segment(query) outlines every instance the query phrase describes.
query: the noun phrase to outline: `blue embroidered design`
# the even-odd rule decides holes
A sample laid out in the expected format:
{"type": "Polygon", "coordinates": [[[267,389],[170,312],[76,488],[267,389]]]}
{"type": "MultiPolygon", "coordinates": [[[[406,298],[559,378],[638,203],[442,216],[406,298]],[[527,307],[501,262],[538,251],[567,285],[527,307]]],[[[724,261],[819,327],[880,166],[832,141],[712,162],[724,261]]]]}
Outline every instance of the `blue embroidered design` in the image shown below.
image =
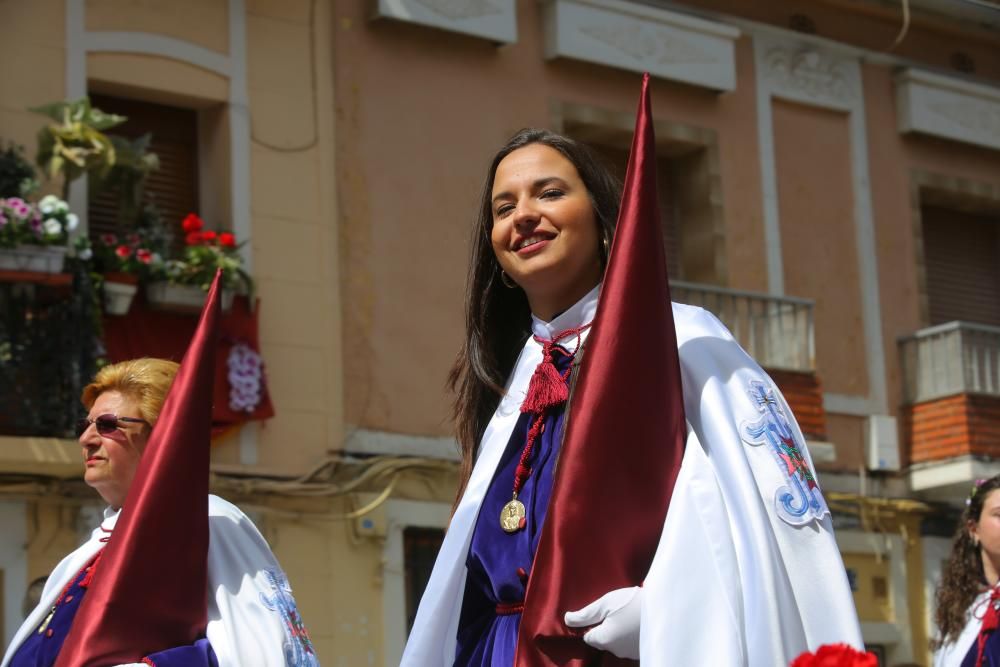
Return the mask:
{"type": "Polygon", "coordinates": [[[748,394],[762,416],[757,420],[744,422],[740,428],[741,436],[746,443],[752,446],[767,445],[783,475],[788,478],[788,485],[779,486],[775,494],[775,504],[778,515],[785,521],[793,525],[803,525],[815,519],[819,519],[829,512],[809,465],[803,456],[800,444],[796,442],[793,430],[783,409],[776,399],[770,386],[760,381],[751,381],[748,394]]]}
{"type": "Polygon", "coordinates": [[[298,611],[287,577],[278,569],[267,569],[264,573],[273,592],[270,596],[260,593],[260,598],[265,607],[279,613],[286,627],[286,636],[282,646],[286,667],[319,667],[319,663],[307,631],[298,611]]]}

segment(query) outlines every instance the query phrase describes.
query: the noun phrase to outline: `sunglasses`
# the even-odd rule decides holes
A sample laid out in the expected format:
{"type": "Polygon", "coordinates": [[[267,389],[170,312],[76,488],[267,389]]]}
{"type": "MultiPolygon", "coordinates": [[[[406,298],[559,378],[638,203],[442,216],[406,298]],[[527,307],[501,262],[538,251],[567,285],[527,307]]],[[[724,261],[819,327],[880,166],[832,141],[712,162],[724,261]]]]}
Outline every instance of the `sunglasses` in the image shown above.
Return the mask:
{"type": "Polygon", "coordinates": [[[85,431],[89,428],[90,424],[94,424],[99,435],[107,435],[113,432],[119,428],[121,422],[132,423],[138,423],[150,425],[146,420],[138,418],[122,417],[112,414],[102,414],[93,419],[85,418],[79,419],[76,424],[76,431],[77,437],[82,436],[85,431]]]}

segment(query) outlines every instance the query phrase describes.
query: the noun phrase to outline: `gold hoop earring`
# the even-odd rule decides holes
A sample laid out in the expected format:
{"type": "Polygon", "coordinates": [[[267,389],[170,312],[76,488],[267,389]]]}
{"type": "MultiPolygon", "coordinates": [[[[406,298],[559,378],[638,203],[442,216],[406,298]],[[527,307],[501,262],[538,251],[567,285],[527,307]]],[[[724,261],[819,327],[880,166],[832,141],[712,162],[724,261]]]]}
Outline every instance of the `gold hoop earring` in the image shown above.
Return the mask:
{"type": "Polygon", "coordinates": [[[602,244],[603,244],[605,260],[607,261],[610,257],[610,243],[608,237],[605,232],[602,236],[602,244]]]}
{"type": "Polygon", "coordinates": [[[500,280],[504,286],[510,289],[516,289],[518,286],[509,276],[502,268],[500,274],[500,280]]]}

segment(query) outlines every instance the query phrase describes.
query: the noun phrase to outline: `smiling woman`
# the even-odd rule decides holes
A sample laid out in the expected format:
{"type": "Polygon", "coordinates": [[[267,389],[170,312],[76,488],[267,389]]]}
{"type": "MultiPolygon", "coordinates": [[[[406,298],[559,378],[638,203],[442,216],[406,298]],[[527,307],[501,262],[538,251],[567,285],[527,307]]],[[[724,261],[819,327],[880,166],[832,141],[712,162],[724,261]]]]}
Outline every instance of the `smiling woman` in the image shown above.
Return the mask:
{"type": "MultiPolygon", "coordinates": [[[[597,408],[583,401],[572,408],[571,390],[601,298],[611,305],[600,325],[605,346],[621,326],[646,330],[645,313],[627,319],[613,306],[635,292],[602,294],[602,282],[618,215],[620,187],[586,146],[547,131],[528,129],[514,135],[491,160],[474,228],[466,301],[466,338],[451,373],[462,470],[454,514],[423,596],[402,660],[402,667],[511,667],[519,650],[534,651],[561,665],[606,664],[604,651],[648,665],[780,665],[821,644],[845,642],[860,648],[860,632],[827,508],[821,496],[802,435],[777,388],[715,317],[698,308],[658,301],[666,286],[651,284],[647,306],[673,310],[687,431],[679,474],[641,456],[659,446],[676,447],[664,432],[645,442],[613,442],[621,467],[599,466],[592,491],[551,506],[560,482],[557,477],[567,418],[591,425],[597,408]],[[636,465],[651,471],[651,485],[677,478],[663,527],[656,554],[642,579],[618,578],[624,587],[606,590],[577,610],[560,608],[546,623],[566,634],[520,636],[522,613],[550,614],[542,598],[529,593],[546,515],[585,522],[589,503],[615,502],[604,480],[633,480],[636,465]]],[[[646,392],[661,412],[676,405],[657,393],[677,384],[629,377],[636,394],[646,392]]],[[[587,535],[614,550],[615,539],[600,525],[588,525],[587,535]]],[[[640,356],[670,342],[656,335],[636,351],[640,356]]],[[[636,258],[634,253],[615,257],[620,271],[636,258]]],[[[575,460],[561,471],[580,471],[589,461],[575,460]]],[[[628,415],[655,424],[655,414],[628,415]]],[[[642,290],[646,284],[636,280],[628,289],[642,290]]],[[[539,569],[553,566],[544,556],[539,569]]],[[[649,311],[651,321],[665,314],[649,311]]]]}
{"type": "Polygon", "coordinates": [[[600,243],[593,207],[586,187],[573,163],[556,149],[536,142],[516,150],[505,157],[498,165],[493,186],[493,224],[491,239],[493,251],[502,268],[514,282],[524,289],[533,313],[548,320],[580,299],[600,282],[602,267],[598,251],[600,243]]]}
{"type": "MultiPolygon", "coordinates": [[[[89,414],[77,422],[85,480],[108,503],[103,522],[93,532],[89,540],[62,560],[49,577],[39,602],[16,633],[0,667],[49,667],[55,663],[101,559],[105,544],[113,537],[114,529],[136,476],[137,468],[179,367],[172,361],[145,358],[126,361],[102,368],[80,397],[89,414]]],[[[160,667],[197,666],[234,667],[242,665],[285,666],[287,654],[294,657],[294,665],[318,665],[309,637],[298,614],[288,581],[265,540],[242,510],[211,494],[206,500],[210,534],[207,562],[207,625],[204,636],[191,645],[170,648],[134,658],[160,667]]]]}

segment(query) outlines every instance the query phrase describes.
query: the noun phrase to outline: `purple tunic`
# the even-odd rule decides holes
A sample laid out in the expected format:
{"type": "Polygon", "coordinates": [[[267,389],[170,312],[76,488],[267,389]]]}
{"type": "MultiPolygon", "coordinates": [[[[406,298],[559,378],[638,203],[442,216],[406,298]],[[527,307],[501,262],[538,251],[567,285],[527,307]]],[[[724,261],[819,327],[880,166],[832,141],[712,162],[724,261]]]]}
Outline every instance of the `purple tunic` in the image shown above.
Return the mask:
{"type": "MultiPolygon", "coordinates": [[[[536,415],[522,413],[517,422],[485,496],[474,529],[466,564],[468,572],[457,636],[455,667],[504,667],[513,665],[521,612],[497,614],[497,604],[511,605],[523,603],[527,576],[531,570],[551,494],[554,470],[562,434],[565,405],[546,411],[541,434],[536,440],[528,465],[533,470],[518,496],[526,508],[526,527],[509,535],[500,526],[501,509],[512,499],[514,473],[525,445],[528,431],[536,415]]],[[[557,347],[553,356],[553,364],[563,374],[572,361],[557,347]]]]}
{"type": "MultiPolygon", "coordinates": [[[[991,632],[987,638],[982,663],[982,667],[1000,667],[1000,632],[991,632]]],[[[978,638],[973,640],[969,651],[961,663],[961,667],[975,667],[978,649],[978,638]]]]}
{"type": "MultiPolygon", "coordinates": [[[[87,573],[87,566],[77,573],[54,607],[49,621],[27,637],[12,657],[9,667],[50,667],[54,665],[69,632],[76,614],[88,589],[80,585],[87,573]]],[[[148,660],[157,667],[218,667],[218,661],[207,639],[199,639],[193,645],[171,648],[148,656],[148,660]]]]}

